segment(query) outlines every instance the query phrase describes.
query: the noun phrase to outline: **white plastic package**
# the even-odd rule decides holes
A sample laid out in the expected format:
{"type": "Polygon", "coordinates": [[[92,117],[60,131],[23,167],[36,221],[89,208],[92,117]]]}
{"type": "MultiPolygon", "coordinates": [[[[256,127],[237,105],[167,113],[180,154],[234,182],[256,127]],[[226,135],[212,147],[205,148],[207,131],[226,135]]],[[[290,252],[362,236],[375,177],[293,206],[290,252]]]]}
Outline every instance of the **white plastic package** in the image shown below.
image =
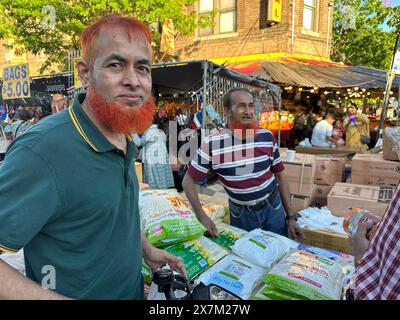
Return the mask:
{"type": "Polygon", "coordinates": [[[342,286],[344,274],[339,264],[333,261],[305,251],[292,251],[273,268],[265,277],[264,282],[278,290],[299,296],[312,300],[339,300],[341,296],[342,286]]]}
{"type": "Polygon", "coordinates": [[[230,254],[200,275],[197,282],[201,282],[206,285],[215,284],[236,295],[245,300],[247,300],[251,298],[254,291],[262,282],[264,276],[268,271],[249,262],[233,254],[230,254]]]}
{"type": "Polygon", "coordinates": [[[294,241],[280,235],[260,229],[255,229],[244,235],[238,240],[235,243],[232,248],[233,253],[263,268],[270,268],[290,251],[288,250],[297,248],[298,244],[294,241]]]}

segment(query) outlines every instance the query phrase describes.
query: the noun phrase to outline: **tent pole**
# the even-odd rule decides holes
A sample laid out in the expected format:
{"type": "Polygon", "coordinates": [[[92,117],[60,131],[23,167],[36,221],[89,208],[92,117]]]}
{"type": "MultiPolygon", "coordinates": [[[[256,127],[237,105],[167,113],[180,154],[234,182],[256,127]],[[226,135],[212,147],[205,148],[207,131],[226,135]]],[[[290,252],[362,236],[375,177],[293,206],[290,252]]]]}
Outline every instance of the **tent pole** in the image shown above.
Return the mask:
{"type": "Polygon", "coordinates": [[[202,129],[205,129],[206,125],[206,106],[208,102],[207,99],[207,83],[208,65],[208,61],[203,61],[202,65],[203,69],[203,90],[202,109],[202,129]]]}
{"type": "Polygon", "coordinates": [[[377,138],[375,148],[380,146],[382,144],[383,128],[386,115],[390,96],[390,92],[395,75],[394,71],[392,70],[387,73],[387,81],[382,109],[379,125],[377,138]]]}

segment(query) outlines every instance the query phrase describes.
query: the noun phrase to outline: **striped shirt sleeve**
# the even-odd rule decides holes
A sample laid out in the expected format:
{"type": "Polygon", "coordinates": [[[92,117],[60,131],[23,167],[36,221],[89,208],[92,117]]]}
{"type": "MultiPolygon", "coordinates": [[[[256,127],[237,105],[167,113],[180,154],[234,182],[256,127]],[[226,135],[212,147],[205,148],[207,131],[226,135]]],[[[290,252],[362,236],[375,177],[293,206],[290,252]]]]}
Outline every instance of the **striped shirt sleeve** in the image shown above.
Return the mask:
{"type": "Polygon", "coordinates": [[[188,169],[188,173],[193,179],[198,181],[204,179],[208,174],[211,168],[211,161],[212,157],[211,156],[210,142],[207,138],[203,143],[198,150],[196,155],[192,161],[188,169]]]}
{"type": "Polygon", "coordinates": [[[279,149],[276,141],[274,137],[272,135],[273,145],[273,160],[271,168],[271,172],[276,173],[282,172],[284,170],[284,166],[280,156],[279,149]]]}

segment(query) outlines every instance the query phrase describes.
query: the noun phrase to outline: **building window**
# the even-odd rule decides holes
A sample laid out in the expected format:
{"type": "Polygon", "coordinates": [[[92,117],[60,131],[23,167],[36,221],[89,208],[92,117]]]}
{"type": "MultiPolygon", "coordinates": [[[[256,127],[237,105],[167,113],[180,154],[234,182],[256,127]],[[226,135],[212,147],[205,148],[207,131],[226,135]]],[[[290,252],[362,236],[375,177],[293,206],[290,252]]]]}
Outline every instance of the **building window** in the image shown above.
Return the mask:
{"type": "Polygon", "coordinates": [[[199,27],[199,36],[207,36],[211,35],[227,33],[231,33],[236,31],[236,0],[200,0],[198,6],[199,16],[203,21],[210,18],[213,22],[212,26],[203,27],[199,27]]]}
{"type": "Polygon", "coordinates": [[[304,0],[303,21],[303,29],[316,32],[317,30],[317,4],[318,6],[317,0],[304,0]]]}

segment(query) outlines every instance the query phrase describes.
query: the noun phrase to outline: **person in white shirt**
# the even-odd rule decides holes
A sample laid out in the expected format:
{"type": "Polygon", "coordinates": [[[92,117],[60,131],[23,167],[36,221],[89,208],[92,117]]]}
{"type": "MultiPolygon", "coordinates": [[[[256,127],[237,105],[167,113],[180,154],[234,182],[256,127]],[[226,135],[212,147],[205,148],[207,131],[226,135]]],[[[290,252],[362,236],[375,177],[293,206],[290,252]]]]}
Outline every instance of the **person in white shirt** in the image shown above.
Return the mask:
{"type": "Polygon", "coordinates": [[[333,130],[333,124],[336,120],[334,115],[332,114],[327,114],[326,119],[324,120],[319,121],[315,126],[313,130],[312,136],[311,143],[313,146],[322,147],[330,147],[334,145],[335,145],[336,141],[332,136],[333,130]]]}

